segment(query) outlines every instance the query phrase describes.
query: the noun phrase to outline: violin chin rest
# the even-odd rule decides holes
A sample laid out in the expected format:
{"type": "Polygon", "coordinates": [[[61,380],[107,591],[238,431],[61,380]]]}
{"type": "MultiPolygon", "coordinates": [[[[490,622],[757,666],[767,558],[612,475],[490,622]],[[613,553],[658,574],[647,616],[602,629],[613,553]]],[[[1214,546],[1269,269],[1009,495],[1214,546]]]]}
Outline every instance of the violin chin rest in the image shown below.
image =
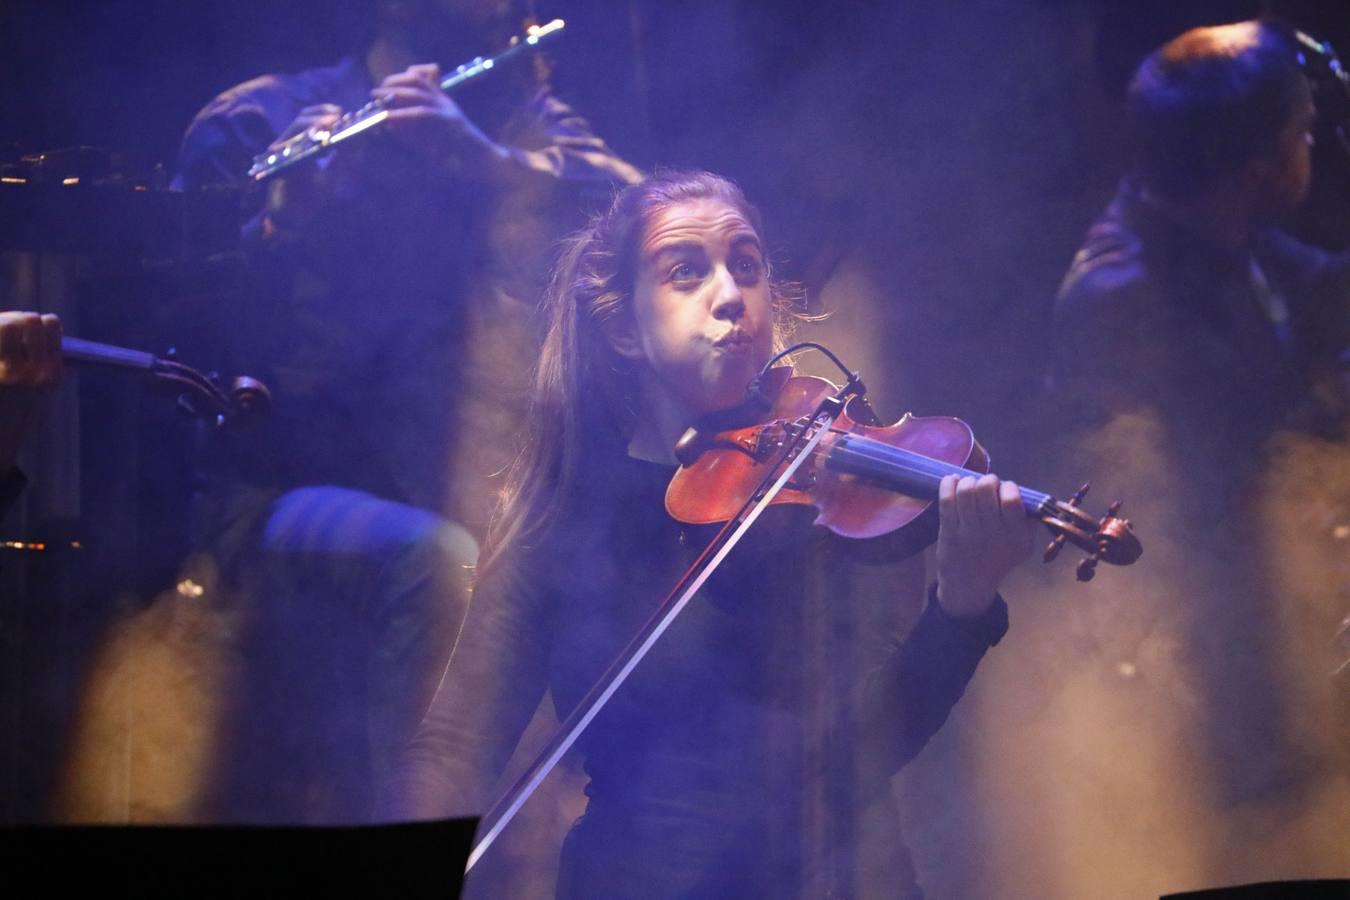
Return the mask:
{"type": "Polygon", "coordinates": [[[674,450],[676,458],[682,466],[688,466],[694,463],[702,454],[705,448],[702,436],[698,429],[692,426],[687,428],[676,443],[674,450]]]}

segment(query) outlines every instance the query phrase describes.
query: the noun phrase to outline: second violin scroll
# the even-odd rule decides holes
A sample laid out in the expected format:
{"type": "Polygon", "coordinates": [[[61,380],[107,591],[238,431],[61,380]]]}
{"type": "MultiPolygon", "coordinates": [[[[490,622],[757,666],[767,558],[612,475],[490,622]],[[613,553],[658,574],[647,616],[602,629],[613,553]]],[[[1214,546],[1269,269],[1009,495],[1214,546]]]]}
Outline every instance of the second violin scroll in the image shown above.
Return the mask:
{"type": "Polygon", "coordinates": [[[178,392],[178,404],[183,410],[216,426],[249,424],[266,416],[271,408],[271,394],[265,384],[249,376],[237,376],[223,389],[216,374],[205,374],[172,358],[163,358],[150,353],[67,336],[62,338],[62,355],[68,362],[138,372],[178,392]]]}

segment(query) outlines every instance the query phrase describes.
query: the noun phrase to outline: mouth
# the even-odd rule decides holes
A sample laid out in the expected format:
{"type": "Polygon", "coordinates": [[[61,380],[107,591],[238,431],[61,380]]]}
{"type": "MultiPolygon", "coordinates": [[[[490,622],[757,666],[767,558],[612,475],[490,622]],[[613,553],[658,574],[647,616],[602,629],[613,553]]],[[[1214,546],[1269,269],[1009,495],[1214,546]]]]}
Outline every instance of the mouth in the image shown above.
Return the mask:
{"type": "Polygon", "coordinates": [[[753,335],[738,329],[730,332],[713,342],[714,346],[724,350],[735,351],[746,350],[752,347],[754,343],[753,335]]]}

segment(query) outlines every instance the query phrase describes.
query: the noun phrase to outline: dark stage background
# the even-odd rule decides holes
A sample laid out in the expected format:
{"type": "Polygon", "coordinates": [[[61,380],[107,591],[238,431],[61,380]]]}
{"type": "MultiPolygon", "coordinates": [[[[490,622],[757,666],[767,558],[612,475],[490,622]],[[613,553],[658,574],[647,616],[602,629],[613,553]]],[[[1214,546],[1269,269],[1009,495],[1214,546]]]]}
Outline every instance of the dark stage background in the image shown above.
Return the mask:
{"type": "MultiPolygon", "coordinates": [[[[1002,411],[1021,403],[1040,376],[1043,348],[1038,345],[1057,283],[1085,225],[1103,204],[1121,169],[1114,108],[1130,71],[1147,49],[1192,24],[1239,19],[1270,8],[1333,42],[1350,37],[1346,13],[1338,3],[1195,0],[1188,2],[986,2],[967,4],[857,2],[848,4],[559,0],[571,33],[555,50],[557,86],[616,148],[640,166],[701,166],[736,177],[764,212],[784,273],[807,283],[817,308],[824,301],[819,289],[850,253],[883,259],[881,315],[889,378],[901,379],[898,391],[875,392],[885,407],[958,408],[982,430],[1017,428],[1002,411]],[[1029,339],[970,370],[968,346],[1009,330],[1029,339]]],[[[331,62],[360,35],[350,4],[240,2],[231,4],[130,0],[96,3],[11,1],[0,12],[0,69],[9,88],[0,99],[0,149],[6,157],[76,145],[118,148],[142,165],[171,167],[184,126],[214,93],[262,72],[291,70],[331,62]]],[[[1301,231],[1326,243],[1344,242],[1340,205],[1329,201],[1306,210],[1301,231]]],[[[1318,173],[1343,188],[1345,170],[1324,140],[1319,154],[1334,160],[1318,173]]]]}
{"type": "MultiPolygon", "coordinates": [[[[567,18],[570,35],[557,45],[555,83],[616,149],[639,166],[699,166],[736,177],[763,211],[781,273],[806,285],[810,311],[832,313],[816,330],[867,376],[875,404],[888,419],[904,412],[959,415],[974,426],[1002,473],[1056,492],[1077,487],[1073,461],[1051,451],[1056,418],[1042,397],[1050,313],[1057,285],[1087,225],[1107,201],[1122,170],[1116,108],[1128,74],[1146,50],[1184,29],[1272,11],[1350,51],[1350,8],[1342,2],[1264,2],[1005,0],[821,3],[732,0],[559,0],[539,12],[567,18]]],[[[1153,578],[1075,593],[1067,569],[1029,573],[1008,592],[1036,598],[1014,612],[1014,631],[934,744],[896,781],[920,875],[933,897],[1134,897],[1245,879],[1350,874],[1345,772],[1333,772],[1252,812],[1189,796],[1205,767],[1188,724],[1199,702],[1168,677],[1185,653],[1148,614],[1171,603],[1153,578]]],[[[78,485],[43,496],[44,458],[31,464],[48,527],[80,532],[82,519],[117,523],[88,543],[78,567],[7,563],[0,586],[32,596],[38,583],[58,604],[6,602],[0,821],[49,817],[90,657],[110,621],[142,608],[173,579],[186,505],[191,428],[131,381],[82,379],[56,409],[84,411],[78,485]],[[86,569],[100,573],[93,590],[68,584],[86,569]]],[[[73,144],[119,148],[141,169],[172,165],[178,139],[194,113],[217,92],[255,75],[332,62],[357,36],[357,16],[340,1],[10,0],[0,6],[0,162],[73,144]]],[[[81,257],[80,282],[100,284],[97,304],[81,299],[79,333],[147,349],[181,346],[186,359],[210,367],[209,335],[193,334],[192,301],[212,272],[197,260],[142,260],[100,252],[81,257]]],[[[1317,149],[1317,193],[1293,227],[1328,247],[1350,245],[1350,166],[1324,138],[1317,149]]],[[[1345,563],[1317,558],[1290,595],[1313,597],[1326,584],[1345,606],[1345,563]]],[[[1343,497],[1344,452],[1299,463],[1326,475],[1327,496],[1343,497]]],[[[1279,643],[1281,653],[1331,613],[1312,598],[1279,643]]],[[[1334,742],[1337,726],[1312,705],[1292,715],[1319,741],[1334,742]]],[[[0,307],[22,306],[21,262],[9,259],[0,307]]],[[[124,795],[106,819],[150,818],[155,803],[124,795]]],[[[518,877],[547,883],[549,863],[520,853],[518,877]]],[[[576,814],[565,796],[538,817],[544,831],[576,814]]],[[[1303,674],[1293,674],[1286,692],[1298,707],[1303,674]]],[[[1150,508],[1139,487],[1125,507],[1150,508]]]]}

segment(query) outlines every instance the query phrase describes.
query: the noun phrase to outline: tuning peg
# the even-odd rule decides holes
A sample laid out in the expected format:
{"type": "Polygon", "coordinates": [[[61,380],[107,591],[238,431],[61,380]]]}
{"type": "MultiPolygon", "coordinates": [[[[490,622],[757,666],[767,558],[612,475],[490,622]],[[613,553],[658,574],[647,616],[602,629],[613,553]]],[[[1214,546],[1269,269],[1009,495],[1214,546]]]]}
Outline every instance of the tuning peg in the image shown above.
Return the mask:
{"type": "Polygon", "coordinates": [[[271,410],[271,395],[266,385],[256,379],[246,376],[238,376],[232,381],[229,396],[229,416],[245,422],[264,416],[271,410]]]}
{"type": "Polygon", "coordinates": [[[1066,536],[1061,534],[1054,537],[1046,546],[1043,552],[1043,561],[1048,563],[1054,560],[1063,548],[1066,542],[1066,536]]]}
{"type": "Polygon", "coordinates": [[[1092,580],[1095,575],[1095,570],[1100,558],[1100,550],[1083,559],[1079,563],[1076,569],[1076,578],[1081,582],[1086,582],[1092,580]]]}

